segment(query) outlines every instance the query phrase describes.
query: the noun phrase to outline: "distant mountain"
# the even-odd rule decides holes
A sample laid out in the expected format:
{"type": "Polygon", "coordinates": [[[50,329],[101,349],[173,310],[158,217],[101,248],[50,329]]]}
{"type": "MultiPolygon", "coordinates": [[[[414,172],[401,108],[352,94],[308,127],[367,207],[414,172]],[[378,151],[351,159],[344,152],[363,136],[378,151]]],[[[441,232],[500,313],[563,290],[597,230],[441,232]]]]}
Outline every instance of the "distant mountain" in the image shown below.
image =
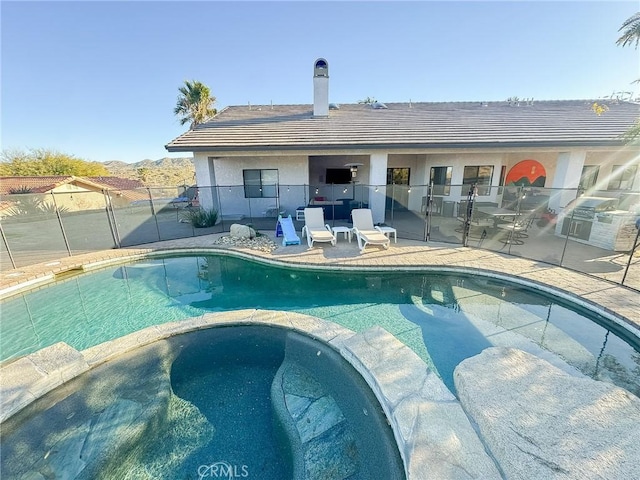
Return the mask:
{"type": "Polygon", "coordinates": [[[166,186],[191,185],[195,184],[195,171],[192,158],[188,157],[172,158],[167,157],[157,160],[146,159],[135,163],[127,163],[120,161],[108,161],[103,163],[111,175],[126,178],[136,179],[141,181],[147,186],[166,186]]]}

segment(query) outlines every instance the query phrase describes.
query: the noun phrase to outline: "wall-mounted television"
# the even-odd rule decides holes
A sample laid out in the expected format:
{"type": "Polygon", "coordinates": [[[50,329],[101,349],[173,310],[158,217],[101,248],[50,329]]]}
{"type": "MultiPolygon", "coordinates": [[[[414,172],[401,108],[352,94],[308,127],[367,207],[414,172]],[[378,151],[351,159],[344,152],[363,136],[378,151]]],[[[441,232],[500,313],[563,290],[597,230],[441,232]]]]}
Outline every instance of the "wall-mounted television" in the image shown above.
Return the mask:
{"type": "Polygon", "coordinates": [[[350,183],[352,179],[350,169],[348,168],[327,168],[326,171],[325,184],[346,184],[350,183]]]}

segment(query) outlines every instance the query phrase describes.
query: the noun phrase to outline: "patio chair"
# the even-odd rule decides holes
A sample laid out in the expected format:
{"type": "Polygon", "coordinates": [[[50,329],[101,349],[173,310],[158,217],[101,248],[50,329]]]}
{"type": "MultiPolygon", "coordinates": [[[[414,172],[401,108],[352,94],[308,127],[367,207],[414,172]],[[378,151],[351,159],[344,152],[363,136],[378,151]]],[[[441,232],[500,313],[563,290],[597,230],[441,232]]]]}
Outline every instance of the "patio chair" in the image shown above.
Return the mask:
{"type": "Polygon", "coordinates": [[[507,235],[502,240],[505,246],[509,244],[514,245],[524,245],[524,239],[528,238],[528,229],[532,226],[535,216],[533,215],[524,215],[518,218],[517,218],[511,223],[506,223],[498,225],[497,228],[506,231],[507,235]]]}
{"type": "Polygon", "coordinates": [[[353,231],[356,236],[361,254],[368,244],[377,245],[382,245],[385,250],[390,246],[390,240],[379,228],[374,226],[372,217],[372,213],[370,209],[354,209],[351,213],[353,221],[353,231]]]}
{"type": "Polygon", "coordinates": [[[336,244],[336,238],[329,225],[324,223],[324,212],[322,208],[304,208],[304,216],[305,224],[302,229],[302,238],[307,237],[308,246],[312,247],[314,242],[330,242],[334,247],[336,244]]]}

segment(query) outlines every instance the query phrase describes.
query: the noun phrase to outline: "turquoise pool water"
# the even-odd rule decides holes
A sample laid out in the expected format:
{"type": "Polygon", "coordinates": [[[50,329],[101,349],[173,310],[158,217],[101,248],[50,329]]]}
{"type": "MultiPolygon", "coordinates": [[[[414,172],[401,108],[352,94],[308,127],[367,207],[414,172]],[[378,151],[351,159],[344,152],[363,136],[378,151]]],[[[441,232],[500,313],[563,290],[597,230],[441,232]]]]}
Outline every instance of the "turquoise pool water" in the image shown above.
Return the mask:
{"type": "Polygon", "coordinates": [[[0,325],[0,358],[6,359],[30,353],[61,340],[80,350],[149,326],[200,315],[206,312],[250,308],[273,309],[300,312],[335,322],[356,331],[379,324],[409,346],[438,372],[453,392],[453,370],[459,362],[491,345],[507,345],[560,358],[591,377],[612,381],[640,396],[640,357],[637,339],[622,338],[606,328],[607,322],[596,315],[524,287],[480,276],[398,272],[316,271],[276,267],[222,255],[157,258],[76,276],[30,293],[14,297],[2,303],[2,321],[0,325]]]}

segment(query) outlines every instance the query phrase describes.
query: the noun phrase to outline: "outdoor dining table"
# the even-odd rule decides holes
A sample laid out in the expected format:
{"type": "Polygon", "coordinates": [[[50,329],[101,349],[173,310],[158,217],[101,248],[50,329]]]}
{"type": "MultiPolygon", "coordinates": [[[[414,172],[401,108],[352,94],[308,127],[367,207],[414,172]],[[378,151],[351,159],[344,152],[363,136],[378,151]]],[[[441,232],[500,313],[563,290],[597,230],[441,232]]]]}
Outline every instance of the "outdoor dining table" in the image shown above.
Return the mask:
{"type": "Polygon", "coordinates": [[[489,217],[493,219],[493,227],[496,228],[500,219],[512,219],[522,214],[514,210],[507,209],[498,207],[478,207],[477,212],[485,216],[489,217]]]}

